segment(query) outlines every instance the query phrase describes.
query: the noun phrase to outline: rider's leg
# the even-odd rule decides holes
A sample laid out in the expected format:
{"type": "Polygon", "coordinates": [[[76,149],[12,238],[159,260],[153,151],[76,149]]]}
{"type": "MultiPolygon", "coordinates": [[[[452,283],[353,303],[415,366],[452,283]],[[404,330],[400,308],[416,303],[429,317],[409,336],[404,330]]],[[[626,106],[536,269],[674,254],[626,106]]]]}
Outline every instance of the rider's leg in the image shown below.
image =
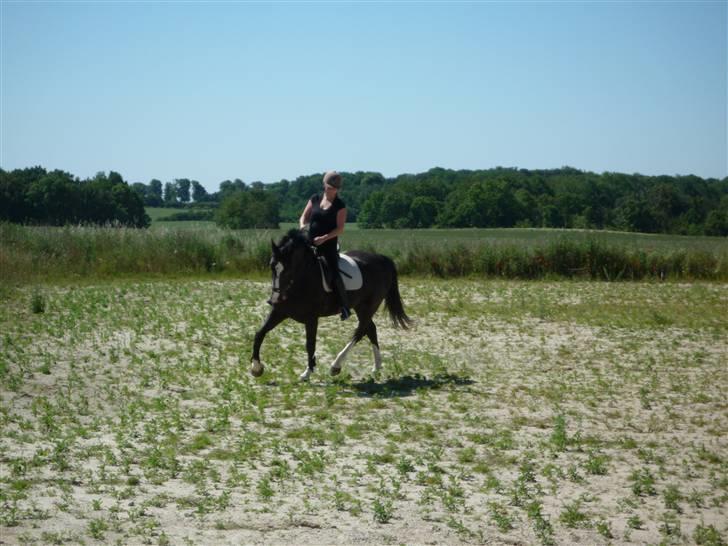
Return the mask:
{"type": "Polygon", "coordinates": [[[337,296],[341,309],[341,319],[344,320],[348,319],[351,314],[348,301],[347,293],[342,280],[338,267],[338,253],[335,249],[332,251],[326,252],[325,255],[333,283],[333,288],[337,296]]]}

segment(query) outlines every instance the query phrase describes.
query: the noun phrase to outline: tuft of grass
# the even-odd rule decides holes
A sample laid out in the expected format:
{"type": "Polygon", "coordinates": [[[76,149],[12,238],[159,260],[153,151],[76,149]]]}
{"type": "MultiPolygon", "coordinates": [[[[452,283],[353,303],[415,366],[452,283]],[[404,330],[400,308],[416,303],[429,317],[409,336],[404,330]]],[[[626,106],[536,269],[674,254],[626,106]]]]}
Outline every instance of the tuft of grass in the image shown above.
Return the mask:
{"type": "Polygon", "coordinates": [[[394,512],[393,507],[393,503],[391,499],[378,497],[374,499],[372,507],[373,509],[373,518],[377,523],[384,524],[388,523],[392,519],[394,512]]]}
{"type": "Polygon", "coordinates": [[[632,481],[632,492],[637,496],[653,496],[657,494],[655,486],[655,479],[649,468],[644,468],[633,471],[630,476],[630,481],[632,481]]]}
{"type": "Polygon", "coordinates": [[[607,539],[611,539],[615,537],[614,536],[612,531],[611,526],[606,520],[601,520],[595,523],[595,528],[599,534],[607,539]]]}
{"type": "Polygon", "coordinates": [[[702,522],[697,525],[693,533],[692,537],[696,544],[702,546],[724,546],[727,544],[717,529],[712,525],[706,525],[702,522]]]}
{"type": "Polygon", "coordinates": [[[509,514],[507,509],[502,505],[492,501],[489,505],[489,512],[491,519],[493,522],[501,532],[507,532],[514,528],[512,516],[509,514]]]}
{"type": "Polygon", "coordinates": [[[683,500],[683,496],[679,489],[676,485],[669,485],[663,493],[663,498],[665,506],[668,509],[674,510],[679,513],[682,511],[679,503],[683,500]]]}
{"type": "Polygon", "coordinates": [[[565,451],[568,441],[566,430],[566,421],[564,415],[557,415],[554,420],[554,428],[550,437],[550,442],[556,451],[565,451]]]}
{"type": "Polygon", "coordinates": [[[581,502],[577,500],[572,503],[565,506],[559,517],[559,521],[570,528],[577,528],[586,526],[589,521],[588,515],[580,510],[581,506],[581,502]]]}
{"type": "Polygon", "coordinates": [[[608,461],[609,459],[607,455],[594,451],[590,451],[584,466],[588,473],[592,475],[606,475],[608,472],[608,461]]]}
{"type": "Polygon", "coordinates": [[[32,313],[35,314],[40,314],[45,313],[47,304],[45,296],[37,289],[32,292],[30,305],[32,313]]]}

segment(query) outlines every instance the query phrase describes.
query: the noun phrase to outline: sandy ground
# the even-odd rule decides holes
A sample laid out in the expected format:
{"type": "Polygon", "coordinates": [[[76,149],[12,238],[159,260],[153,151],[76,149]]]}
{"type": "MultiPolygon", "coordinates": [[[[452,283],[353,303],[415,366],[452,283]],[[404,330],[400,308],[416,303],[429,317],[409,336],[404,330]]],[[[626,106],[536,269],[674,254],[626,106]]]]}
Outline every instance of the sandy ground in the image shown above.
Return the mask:
{"type": "Polygon", "coordinates": [[[305,363],[303,327],[289,321],[271,333],[263,346],[264,376],[256,380],[247,373],[252,337],[266,312],[267,284],[246,281],[118,283],[95,286],[42,288],[46,312],[32,313],[30,288],[7,294],[1,318],[0,543],[207,544],[580,544],[725,543],[728,529],[728,334],[727,285],[402,281],[403,300],[417,324],[410,332],[394,330],[381,313],[377,319],[385,370],[371,377],[372,353],[365,341],[351,351],[342,376],[332,380],[326,366],[344,345],[354,325],[323,319],[318,342],[319,367],[309,385],[296,381],[305,363]]]}

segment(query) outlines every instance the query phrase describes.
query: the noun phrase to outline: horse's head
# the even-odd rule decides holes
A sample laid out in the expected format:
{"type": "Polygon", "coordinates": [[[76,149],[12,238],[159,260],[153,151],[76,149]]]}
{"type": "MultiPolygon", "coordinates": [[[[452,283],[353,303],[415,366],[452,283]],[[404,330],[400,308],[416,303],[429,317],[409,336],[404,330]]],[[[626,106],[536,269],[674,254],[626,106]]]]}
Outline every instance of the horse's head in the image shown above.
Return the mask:
{"type": "Polygon", "coordinates": [[[288,293],[301,270],[302,263],[309,245],[308,239],[301,231],[292,229],[281,240],[278,244],[271,240],[272,256],[270,262],[272,277],[272,295],[269,301],[272,305],[285,301],[288,297],[288,293]]]}

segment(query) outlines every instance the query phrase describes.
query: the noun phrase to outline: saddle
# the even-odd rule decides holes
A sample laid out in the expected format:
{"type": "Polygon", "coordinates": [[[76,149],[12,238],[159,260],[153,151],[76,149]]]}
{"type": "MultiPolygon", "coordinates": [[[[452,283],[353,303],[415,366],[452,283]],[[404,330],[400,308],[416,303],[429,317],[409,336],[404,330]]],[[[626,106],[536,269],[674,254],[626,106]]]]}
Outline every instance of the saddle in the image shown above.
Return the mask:
{"type": "MultiPolygon", "coordinates": [[[[359,290],[362,286],[363,282],[360,268],[354,259],[345,254],[339,254],[338,267],[344,286],[347,291],[352,291],[359,290]]],[[[331,275],[326,260],[321,256],[317,256],[317,260],[321,271],[323,288],[327,292],[332,292],[331,281],[331,275]]]]}

